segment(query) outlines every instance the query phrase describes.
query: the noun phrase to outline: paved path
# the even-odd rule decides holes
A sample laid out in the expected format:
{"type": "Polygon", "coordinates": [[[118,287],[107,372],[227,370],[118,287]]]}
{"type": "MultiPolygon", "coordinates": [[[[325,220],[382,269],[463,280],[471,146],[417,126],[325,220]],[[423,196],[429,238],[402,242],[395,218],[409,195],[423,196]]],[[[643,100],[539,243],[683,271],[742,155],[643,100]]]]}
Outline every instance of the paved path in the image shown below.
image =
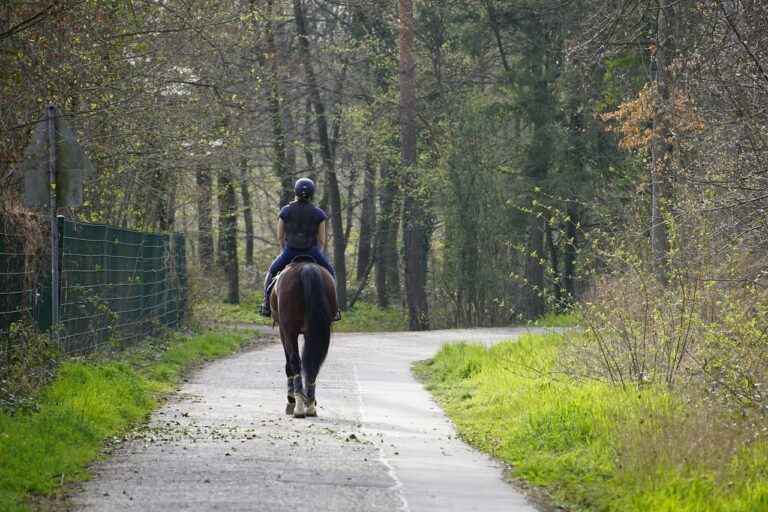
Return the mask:
{"type": "Polygon", "coordinates": [[[168,403],[154,414],[150,423],[116,445],[111,460],[94,465],[95,478],[71,499],[76,510],[206,511],[450,511],[519,512],[536,510],[504,479],[502,466],[458,440],[453,427],[410,371],[413,362],[431,357],[445,340],[472,340],[490,343],[524,333],[522,329],[485,329],[475,330],[385,334],[335,334],[328,357],[317,382],[318,418],[297,419],[284,415],[284,381],[282,349],[278,342],[213,362],[194,375],[168,403]]]}

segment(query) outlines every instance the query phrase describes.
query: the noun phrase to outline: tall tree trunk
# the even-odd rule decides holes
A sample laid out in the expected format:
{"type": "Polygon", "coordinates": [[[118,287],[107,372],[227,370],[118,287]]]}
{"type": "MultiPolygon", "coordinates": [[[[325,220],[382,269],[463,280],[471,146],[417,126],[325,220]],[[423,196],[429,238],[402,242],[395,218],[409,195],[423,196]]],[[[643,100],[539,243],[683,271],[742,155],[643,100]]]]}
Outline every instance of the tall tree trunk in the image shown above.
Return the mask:
{"type": "MultiPolygon", "coordinates": [[[[293,115],[289,107],[281,103],[281,111],[283,132],[289,134],[288,138],[284,136],[284,144],[286,160],[286,181],[290,186],[289,194],[286,198],[285,205],[292,200],[294,196],[294,188],[295,182],[299,177],[297,174],[297,160],[296,145],[290,142],[292,135],[296,133],[296,129],[293,115]]],[[[285,189],[285,182],[282,187],[285,189]]]]}
{"type": "Polygon", "coordinates": [[[562,297],[562,279],[560,274],[558,249],[554,242],[554,238],[552,232],[554,228],[547,226],[545,229],[545,236],[547,247],[550,257],[550,264],[552,269],[553,287],[553,292],[555,303],[556,310],[563,310],[562,297]]]}
{"type": "Polygon", "coordinates": [[[232,304],[239,304],[239,273],[237,251],[237,199],[231,170],[225,169],[218,173],[219,223],[220,227],[219,240],[220,250],[219,261],[224,271],[227,284],[227,294],[225,302],[232,304]]]}
{"type": "MultiPolygon", "coordinates": [[[[356,193],[355,192],[357,177],[357,167],[353,166],[348,175],[348,181],[346,203],[346,216],[344,232],[345,240],[349,240],[354,220],[355,200],[356,193]]],[[[344,160],[342,160],[343,165],[344,160]]]]}
{"type": "MultiPolygon", "coordinates": [[[[265,37],[266,55],[259,55],[259,59],[267,71],[268,80],[267,103],[267,108],[271,125],[273,153],[272,157],[273,171],[281,185],[279,202],[278,206],[282,206],[290,202],[293,197],[293,174],[289,165],[285,139],[285,128],[283,122],[284,117],[282,105],[282,99],[279,88],[279,75],[278,62],[280,61],[275,42],[273,20],[273,0],[267,0],[266,17],[264,31],[256,22],[256,0],[251,0],[251,11],[254,16],[254,23],[253,27],[257,38],[265,37]]],[[[257,47],[256,52],[261,52],[257,47]]]]}
{"type": "Polygon", "coordinates": [[[525,308],[527,318],[533,320],[541,316],[545,313],[546,307],[544,295],[544,266],[541,262],[545,256],[544,245],[544,234],[545,228],[543,217],[538,217],[534,211],[529,218],[529,231],[528,236],[529,240],[528,245],[526,267],[526,275],[528,291],[525,308]]]}
{"type": "Polygon", "coordinates": [[[172,173],[165,172],[164,180],[163,193],[166,197],[164,207],[161,211],[160,224],[161,231],[166,232],[170,232],[174,231],[176,214],[176,196],[178,184],[178,180],[172,179],[171,178],[172,173]]]}
{"type": "Polygon", "coordinates": [[[670,147],[668,128],[664,120],[664,114],[668,106],[670,79],[668,66],[673,53],[672,48],[673,40],[670,27],[674,14],[669,0],[659,0],[659,9],[657,21],[657,37],[655,55],[655,88],[653,130],[653,139],[651,145],[651,225],[650,232],[653,274],[659,284],[666,284],[668,277],[668,237],[665,210],[670,204],[670,187],[669,170],[672,147],[670,147]]]}
{"type": "Polygon", "coordinates": [[[415,66],[413,0],[398,0],[399,14],[399,52],[401,148],[404,183],[405,187],[403,229],[405,256],[406,291],[409,310],[409,329],[414,330],[424,330],[429,328],[429,322],[426,293],[427,236],[423,209],[415,193],[418,188],[416,171],[417,157],[416,139],[414,70],[415,66]]]}
{"type": "Polygon", "coordinates": [[[576,208],[569,208],[567,211],[568,219],[566,222],[565,232],[566,238],[565,244],[563,284],[565,295],[564,299],[567,306],[571,305],[576,295],[575,283],[576,275],[576,270],[575,263],[577,255],[577,227],[578,220],[576,208]]]}
{"type": "Polygon", "coordinates": [[[307,166],[307,176],[315,182],[317,183],[317,170],[315,169],[314,154],[311,148],[313,147],[311,132],[312,107],[311,102],[308,98],[305,105],[305,113],[306,119],[303,124],[302,129],[304,148],[304,154],[307,166]]]}
{"type": "Polygon", "coordinates": [[[211,197],[212,199],[212,181],[210,171],[202,163],[196,170],[197,198],[198,227],[199,245],[199,254],[200,262],[204,270],[208,272],[214,267],[214,246],[212,230],[211,197]]]}
{"type": "Polygon", "coordinates": [[[362,280],[372,256],[372,248],[373,234],[375,226],[376,213],[375,196],[375,169],[369,157],[365,159],[364,170],[364,181],[360,223],[360,235],[358,247],[358,253],[356,274],[356,278],[359,283],[362,280]]]}
{"type": "Polygon", "coordinates": [[[241,174],[240,185],[243,204],[243,215],[245,230],[246,245],[245,248],[245,263],[247,267],[253,266],[254,238],[253,215],[249,185],[248,174],[248,165],[246,157],[241,159],[241,174]]]}
{"type": "Polygon", "coordinates": [[[398,242],[399,218],[395,207],[397,190],[390,176],[390,171],[387,164],[382,164],[380,171],[380,213],[377,220],[374,251],[375,255],[377,299],[378,306],[382,308],[388,307],[391,298],[399,293],[399,271],[398,242]]]}
{"type": "Polygon", "coordinates": [[[339,308],[344,311],[347,306],[345,255],[346,242],[342,214],[341,198],[329,136],[326,111],[321,97],[319,88],[312,64],[308,38],[302,4],[302,0],[293,0],[295,20],[299,37],[299,50],[301,54],[301,60],[306,76],[309,95],[314,111],[321,156],[326,176],[326,185],[330,203],[330,213],[333,253],[333,263],[336,271],[337,293],[339,308]]]}
{"type": "MultiPolygon", "coordinates": [[[[528,69],[534,80],[532,84],[535,91],[535,100],[527,106],[532,128],[531,138],[527,150],[528,161],[525,174],[529,180],[530,186],[541,185],[547,177],[551,163],[551,157],[554,153],[554,143],[551,131],[555,121],[554,102],[552,95],[553,65],[558,66],[550,59],[550,45],[549,32],[539,19],[531,33],[531,38],[539,43],[528,62],[528,69]]],[[[544,241],[546,228],[542,209],[534,206],[530,211],[526,268],[527,292],[525,309],[528,318],[532,320],[544,314],[546,309],[545,290],[545,252],[544,241]]]]}

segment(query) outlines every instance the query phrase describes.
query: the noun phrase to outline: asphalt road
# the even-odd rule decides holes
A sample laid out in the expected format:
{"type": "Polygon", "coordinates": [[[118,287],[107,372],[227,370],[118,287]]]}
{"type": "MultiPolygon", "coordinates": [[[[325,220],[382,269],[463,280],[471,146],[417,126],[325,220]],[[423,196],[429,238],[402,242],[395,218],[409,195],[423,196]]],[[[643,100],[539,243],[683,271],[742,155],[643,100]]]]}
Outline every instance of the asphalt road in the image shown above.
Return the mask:
{"type": "Polygon", "coordinates": [[[318,418],[296,419],[285,415],[284,357],[278,342],[212,362],[196,373],[165,406],[154,413],[149,424],[114,444],[111,458],[92,467],[94,477],[70,498],[75,510],[199,511],[450,511],[519,512],[536,510],[504,477],[501,465],[458,440],[451,424],[411,372],[411,363],[431,357],[445,341],[458,340],[493,342],[519,335],[523,329],[485,329],[420,333],[334,334],[329,355],[320,373],[317,389],[318,418]]]}

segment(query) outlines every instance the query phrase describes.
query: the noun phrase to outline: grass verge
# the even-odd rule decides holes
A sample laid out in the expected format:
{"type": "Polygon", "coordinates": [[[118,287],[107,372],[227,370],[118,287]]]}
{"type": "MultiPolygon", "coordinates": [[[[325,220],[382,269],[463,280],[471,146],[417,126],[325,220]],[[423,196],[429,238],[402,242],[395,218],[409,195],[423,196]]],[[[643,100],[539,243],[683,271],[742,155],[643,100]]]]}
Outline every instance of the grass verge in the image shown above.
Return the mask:
{"type": "MultiPolygon", "coordinates": [[[[361,302],[357,302],[354,307],[342,313],[342,321],[333,324],[333,331],[338,332],[391,332],[407,330],[407,318],[402,309],[392,307],[383,309],[371,304],[361,302]]],[[[226,304],[219,302],[209,301],[201,302],[195,305],[193,310],[195,318],[199,319],[203,324],[210,324],[212,319],[216,324],[227,325],[250,324],[271,325],[274,319],[259,316],[260,301],[255,300],[245,301],[238,305],[226,304]]]]}
{"type": "Polygon", "coordinates": [[[392,307],[384,309],[372,304],[361,302],[357,302],[354,307],[342,313],[342,320],[333,325],[334,332],[390,332],[403,331],[407,330],[407,318],[402,308],[396,308],[392,307]]]}
{"type": "Polygon", "coordinates": [[[259,315],[260,303],[259,298],[254,295],[250,295],[248,299],[241,300],[241,304],[227,304],[222,302],[210,300],[208,301],[201,301],[193,305],[193,317],[199,320],[204,324],[209,324],[212,322],[219,324],[247,324],[272,325],[272,319],[259,315]]]}
{"type": "Polygon", "coordinates": [[[539,327],[574,327],[579,326],[582,322],[582,316],[576,311],[562,313],[548,312],[532,322],[532,325],[539,327]]]}
{"type": "Polygon", "coordinates": [[[732,420],[725,423],[719,411],[657,389],[636,390],[594,381],[577,381],[553,373],[563,344],[562,335],[530,335],[516,342],[505,342],[489,349],[477,344],[448,344],[431,360],[415,368],[455,423],[459,432],[467,442],[512,464],[512,474],[546,490],[554,503],[575,510],[637,511],[749,511],[768,510],[768,441],[764,435],[744,436],[732,420]]]}
{"type": "Polygon", "coordinates": [[[164,394],[174,389],[187,369],[193,364],[236,351],[247,342],[247,334],[235,332],[211,332],[190,338],[177,335],[172,338],[145,344],[121,355],[118,360],[67,361],[61,364],[54,379],[38,395],[36,410],[0,414],[0,511],[28,510],[27,499],[32,495],[52,495],[62,489],[62,483],[86,479],[85,465],[99,458],[104,440],[147,418],[164,394]]]}

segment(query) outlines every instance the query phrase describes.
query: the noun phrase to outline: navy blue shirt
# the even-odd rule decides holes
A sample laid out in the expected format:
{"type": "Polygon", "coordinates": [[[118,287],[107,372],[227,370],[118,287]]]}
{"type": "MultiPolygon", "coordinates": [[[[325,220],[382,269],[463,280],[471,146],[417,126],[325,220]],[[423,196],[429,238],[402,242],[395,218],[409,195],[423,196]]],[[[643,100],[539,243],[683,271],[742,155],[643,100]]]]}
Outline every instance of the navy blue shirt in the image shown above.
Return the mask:
{"type": "MultiPolygon", "coordinates": [[[[313,212],[316,219],[317,225],[324,221],[328,218],[327,214],[320,208],[314,205],[313,212]]],[[[279,218],[285,220],[290,204],[283,206],[279,213],[279,218]]]]}

